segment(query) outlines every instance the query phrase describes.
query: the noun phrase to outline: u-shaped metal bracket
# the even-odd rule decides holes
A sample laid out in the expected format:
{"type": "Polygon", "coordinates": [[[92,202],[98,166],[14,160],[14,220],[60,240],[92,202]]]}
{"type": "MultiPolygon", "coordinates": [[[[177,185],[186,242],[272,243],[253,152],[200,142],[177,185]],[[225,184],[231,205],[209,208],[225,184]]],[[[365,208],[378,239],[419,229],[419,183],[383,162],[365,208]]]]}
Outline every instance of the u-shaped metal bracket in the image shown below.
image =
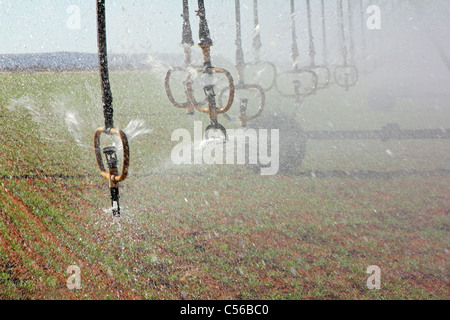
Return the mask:
{"type": "MultiPolygon", "coordinates": [[[[242,127],[246,127],[247,123],[259,117],[263,111],[265,104],[265,92],[263,88],[259,85],[255,84],[247,84],[241,83],[236,86],[234,90],[255,90],[259,92],[260,98],[260,102],[259,107],[256,113],[252,116],[248,116],[246,112],[246,108],[241,107],[241,109],[239,113],[239,117],[242,127]]],[[[226,87],[221,90],[219,95],[218,102],[220,108],[222,105],[222,97],[225,92],[230,88],[226,87]]],[[[223,113],[224,117],[228,120],[232,121],[232,119],[227,113],[223,113]]]]}
{"type": "Polygon", "coordinates": [[[306,68],[299,68],[301,69],[296,69],[280,73],[278,75],[276,83],[276,90],[283,96],[289,98],[294,98],[305,97],[313,94],[317,91],[318,83],[318,78],[317,74],[313,71],[306,68]],[[306,89],[305,88],[298,79],[298,87],[299,88],[295,87],[295,92],[291,94],[292,93],[287,93],[282,91],[278,83],[280,76],[284,74],[291,75],[296,75],[307,74],[307,73],[311,75],[312,79],[312,87],[307,89],[302,92],[299,91],[300,88],[306,89]]]}
{"type": "MultiPolygon", "coordinates": [[[[273,76],[271,81],[267,87],[261,86],[264,91],[268,91],[272,89],[275,86],[278,72],[276,67],[272,62],[266,61],[254,61],[256,62],[252,62],[245,64],[248,66],[260,66],[264,65],[269,66],[273,73],[273,76]]],[[[264,66],[263,68],[260,69],[264,69],[264,66]]]]}
{"type": "Polygon", "coordinates": [[[348,91],[350,87],[352,87],[356,85],[358,81],[359,77],[359,72],[356,66],[352,65],[345,64],[343,65],[337,65],[334,71],[334,79],[337,85],[344,88],[348,91]]]}
{"type": "MultiPolygon", "coordinates": [[[[224,74],[228,81],[228,88],[230,92],[227,103],[225,106],[210,112],[210,108],[207,106],[203,108],[201,103],[197,102],[193,94],[192,85],[191,87],[192,81],[186,81],[186,85],[188,98],[191,104],[199,111],[205,113],[210,113],[212,112],[211,119],[217,119],[217,114],[222,114],[226,112],[230,109],[232,105],[234,100],[235,90],[234,81],[232,75],[226,70],[222,68],[211,68],[211,72],[218,74],[224,74]]],[[[203,68],[196,67],[194,68],[198,73],[203,73],[203,68]]]]}
{"type": "MultiPolygon", "coordinates": [[[[188,69],[181,67],[174,67],[167,71],[165,76],[164,83],[166,94],[171,104],[177,108],[185,109],[188,115],[192,115],[194,112],[194,106],[190,101],[188,97],[188,88],[192,91],[192,85],[190,82],[188,85],[188,81],[191,81],[190,73],[195,70],[189,71],[188,69]],[[186,81],[185,79],[184,84],[184,88],[187,99],[185,102],[180,102],[175,99],[173,95],[172,90],[170,86],[170,76],[175,72],[183,72],[187,73],[186,81]]],[[[206,99],[203,101],[198,103],[199,106],[202,106],[206,104],[206,99]]]]}
{"type": "Polygon", "coordinates": [[[330,70],[327,66],[323,65],[312,65],[306,68],[314,72],[315,72],[318,77],[317,90],[320,90],[325,88],[329,85],[331,78],[331,74],[330,70]],[[321,73],[325,74],[324,75],[323,80],[325,81],[320,81],[322,80],[320,76],[321,73]],[[324,70],[324,72],[319,72],[316,70],[324,70]]]}
{"type": "Polygon", "coordinates": [[[110,182],[110,187],[116,186],[118,182],[124,181],[127,177],[128,173],[129,161],[130,158],[129,153],[129,147],[128,140],[126,135],[123,131],[116,129],[112,128],[108,130],[102,127],[97,129],[95,133],[94,140],[94,146],[97,164],[101,175],[105,178],[110,182]],[[119,137],[121,141],[123,149],[123,161],[122,170],[120,171],[120,175],[118,175],[114,172],[106,171],[103,161],[102,155],[102,151],[100,147],[100,142],[101,134],[115,135],[119,137]]]}

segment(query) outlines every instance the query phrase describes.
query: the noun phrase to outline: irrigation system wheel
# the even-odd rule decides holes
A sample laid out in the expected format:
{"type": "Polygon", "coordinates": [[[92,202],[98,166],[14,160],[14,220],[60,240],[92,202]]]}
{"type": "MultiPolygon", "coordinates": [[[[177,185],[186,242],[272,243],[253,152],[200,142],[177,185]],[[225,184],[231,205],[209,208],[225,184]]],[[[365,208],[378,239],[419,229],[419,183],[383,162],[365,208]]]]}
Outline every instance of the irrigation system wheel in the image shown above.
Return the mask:
{"type": "MultiPolygon", "coordinates": [[[[278,144],[279,148],[279,167],[278,174],[287,175],[293,174],[298,170],[301,165],[306,153],[307,140],[305,136],[304,131],[291,115],[282,113],[266,112],[249,124],[249,127],[257,130],[260,129],[268,129],[268,138],[267,144],[269,149],[268,154],[272,157],[270,147],[272,143],[272,133],[270,133],[270,129],[279,129],[279,140],[278,144]]],[[[273,165],[274,164],[263,165],[258,161],[258,165],[247,165],[248,168],[255,172],[259,173],[261,167],[273,165]]]]}

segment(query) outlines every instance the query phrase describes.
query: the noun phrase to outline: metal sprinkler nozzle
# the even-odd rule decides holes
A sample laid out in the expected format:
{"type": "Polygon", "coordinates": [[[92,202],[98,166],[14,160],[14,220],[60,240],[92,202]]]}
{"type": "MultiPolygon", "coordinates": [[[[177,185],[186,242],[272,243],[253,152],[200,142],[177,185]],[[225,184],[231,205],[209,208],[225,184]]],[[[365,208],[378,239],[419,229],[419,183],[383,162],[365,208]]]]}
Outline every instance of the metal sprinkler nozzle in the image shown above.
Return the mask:
{"type": "Polygon", "coordinates": [[[117,167],[118,161],[116,152],[117,150],[115,146],[109,146],[104,148],[103,147],[103,152],[105,155],[108,167],[110,170],[113,169],[117,169],[117,167]]]}
{"type": "Polygon", "coordinates": [[[119,186],[114,177],[117,175],[117,166],[118,162],[117,155],[117,150],[115,146],[109,146],[102,149],[105,155],[107,164],[109,171],[111,177],[109,187],[110,185],[110,196],[112,208],[112,212],[114,217],[120,217],[119,194],[119,186]]]}

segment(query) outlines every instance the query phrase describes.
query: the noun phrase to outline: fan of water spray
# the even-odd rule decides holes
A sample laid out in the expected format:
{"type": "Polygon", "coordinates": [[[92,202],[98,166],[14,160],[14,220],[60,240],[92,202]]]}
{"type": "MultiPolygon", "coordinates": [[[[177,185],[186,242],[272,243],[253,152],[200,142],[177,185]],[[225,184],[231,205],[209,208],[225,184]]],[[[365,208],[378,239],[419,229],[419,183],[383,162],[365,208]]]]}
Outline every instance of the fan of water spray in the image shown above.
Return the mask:
{"type": "Polygon", "coordinates": [[[195,141],[193,142],[194,146],[194,150],[200,150],[202,151],[206,149],[207,148],[214,147],[214,145],[227,143],[226,142],[222,133],[218,136],[213,136],[206,139],[204,139],[200,141],[195,141]]]}
{"type": "Polygon", "coordinates": [[[19,98],[12,99],[7,109],[9,109],[17,114],[25,113],[30,115],[32,120],[37,123],[42,123],[45,113],[41,109],[36,100],[28,96],[23,96],[19,98]]]}
{"type": "Polygon", "coordinates": [[[82,141],[81,130],[79,120],[80,119],[77,113],[72,111],[67,111],[65,119],[65,123],[67,127],[69,132],[72,136],[78,145],[82,146],[82,144],[81,139],[82,141]]]}
{"type": "MultiPolygon", "coordinates": [[[[131,120],[123,131],[126,135],[129,143],[138,137],[142,136],[146,134],[150,134],[154,129],[149,128],[144,120],[140,119],[131,120]]],[[[123,160],[123,147],[122,142],[117,135],[106,136],[111,140],[110,143],[116,148],[118,160],[123,160]]]]}
{"type": "Polygon", "coordinates": [[[129,141],[130,141],[137,137],[142,135],[152,133],[153,129],[148,128],[144,120],[138,119],[133,119],[135,120],[131,120],[127,126],[123,131],[125,132],[127,136],[129,141]]]}

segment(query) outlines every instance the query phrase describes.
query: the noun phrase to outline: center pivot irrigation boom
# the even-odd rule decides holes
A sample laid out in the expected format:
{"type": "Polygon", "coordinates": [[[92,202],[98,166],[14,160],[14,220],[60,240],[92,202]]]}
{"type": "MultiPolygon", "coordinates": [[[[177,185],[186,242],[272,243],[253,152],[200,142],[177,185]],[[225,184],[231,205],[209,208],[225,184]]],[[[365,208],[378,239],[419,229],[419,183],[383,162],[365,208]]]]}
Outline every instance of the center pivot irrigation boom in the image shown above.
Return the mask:
{"type": "Polygon", "coordinates": [[[94,146],[97,164],[101,174],[105,178],[109,181],[110,194],[113,216],[120,217],[119,194],[119,182],[123,181],[127,178],[129,163],[129,149],[128,140],[126,134],[122,131],[114,128],[113,113],[112,96],[109,79],[107,52],[106,29],[105,6],[105,0],[97,0],[97,24],[99,63],[101,82],[103,106],[105,122],[105,126],[97,129],[94,138],[94,146]],[[120,172],[118,170],[118,164],[117,149],[114,145],[106,147],[101,150],[100,146],[101,138],[101,134],[112,135],[118,136],[122,144],[123,154],[123,166],[120,172]],[[108,172],[105,168],[102,157],[102,150],[105,156],[108,168],[108,172]]]}

